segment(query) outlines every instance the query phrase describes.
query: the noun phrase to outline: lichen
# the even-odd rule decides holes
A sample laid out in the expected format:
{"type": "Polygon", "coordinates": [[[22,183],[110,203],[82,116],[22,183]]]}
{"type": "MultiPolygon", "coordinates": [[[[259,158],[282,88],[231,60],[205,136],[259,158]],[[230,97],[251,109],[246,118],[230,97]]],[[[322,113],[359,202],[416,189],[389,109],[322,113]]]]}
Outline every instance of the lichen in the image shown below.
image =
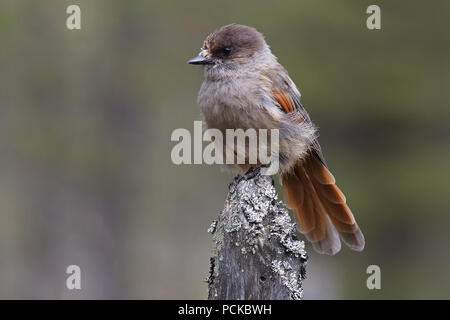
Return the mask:
{"type": "Polygon", "coordinates": [[[306,260],[306,253],[304,249],[304,242],[294,238],[296,224],[291,222],[291,219],[285,206],[278,198],[270,177],[264,176],[259,176],[254,179],[241,181],[237,186],[233,186],[226,201],[226,205],[229,216],[225,231],[229,233],[237,231],[243,227],[247,232],[247,236],[246,242],[250,249],[244,252],[252,252],[256,245],[263,245],[266,240],[265,226],[263,222],[264,218],[269,214],[273,215],[272,223],[268,224],[271,237],[276,237],[287,251],[292,253],[306,260]]]}
{"type": "Polygon", "coordinates": [[[282,284],[287,287],[290,293],[293,300],[301,300],[303,296],[303,290],[301,285],[301,281],[302,277],[300,273],[294,270],[293,269],[290,263],[286,261],[274,260],[271,265],[271,270],[280,277],[282,284]]]}
{"type": "MultiPolygon", "coordinates": [[[[292,222],[287,209],[283,202],[279,201],[271,177],[258,175],[251,179],[241,179],[236,183],[231,184],[224,210],[219,214],[219,221],[213,221],[208,231],[212,233],[214,242],[213,255],[216,259],[211,259],[211,268],[208,282],[211,286],[218,274],[223,258],[224,242],[225,237],[230,240],[233,247],[240,247],[238,252],[244,256],[258,253],[264,255],[265,264],[281,282],[289,292],[291,299],[301,299],[303,293],[301,283],[304,275],[307,258],[304,242],[297,239],[296,232],[296,224],[292,222]],[[270,247],[270,250],[261,250],[266,246],[270,247]],[[294,270],[293,265],[299,270],[294,270]]],[[[212,289],[217,293],[216,287],[212,289]]]]}
{"type": "Polygon", "coordinates": [[[214,233],[216,230],[217,225],[218,221],[217,220],[213,220],[213,221],[207,231],[209,233],[214,234],[214,233]]]}

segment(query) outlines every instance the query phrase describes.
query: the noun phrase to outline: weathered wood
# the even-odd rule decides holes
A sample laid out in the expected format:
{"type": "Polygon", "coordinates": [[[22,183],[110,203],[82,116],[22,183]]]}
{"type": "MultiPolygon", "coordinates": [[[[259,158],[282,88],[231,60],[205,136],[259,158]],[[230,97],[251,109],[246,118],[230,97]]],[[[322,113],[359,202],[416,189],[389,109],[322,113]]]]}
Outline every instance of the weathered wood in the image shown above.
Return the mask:
{"type": "Polygon", "coordinates": [[[289,215],[285,206],[277,197],[272,178],[258,174],[250,179],[235,180],[230,186],[230,190],[224,208],[219,215],[218,220],[214,221],[208,231],[213,234],[213,254],[210,260],[210,275],[206,280],[209,284],[208,299],[216,300],[239,299],[269,299],[297,300],[302,298],[302,281],[305,276],[305,267],[307,258],[303,241],[299,241],[296,235],[296,228],[289,215]]]}

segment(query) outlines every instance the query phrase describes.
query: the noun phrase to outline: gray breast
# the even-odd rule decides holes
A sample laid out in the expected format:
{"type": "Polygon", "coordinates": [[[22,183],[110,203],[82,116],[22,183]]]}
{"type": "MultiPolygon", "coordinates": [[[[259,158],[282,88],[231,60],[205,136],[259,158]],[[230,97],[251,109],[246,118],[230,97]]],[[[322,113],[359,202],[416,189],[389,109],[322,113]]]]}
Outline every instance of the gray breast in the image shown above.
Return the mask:
{"type": "MultiPolygon", "coordinates": [[[[265,122],[272,120],[267,118],[269,116],[265,110],[264,103],[266,103],[264,95],[261,91],[260,87],[256,85],[255,81],[247,78],[241,78],[239,79],[216,81],[204,81],[200,90],[198,100],[203,116],[208,128],[216,128],[221,130],[243,128],[241,129],[256,128],[267,128],[268,124],[265,122]]],[[[273,127],[272,123],[269,127],[273,127]]]]}

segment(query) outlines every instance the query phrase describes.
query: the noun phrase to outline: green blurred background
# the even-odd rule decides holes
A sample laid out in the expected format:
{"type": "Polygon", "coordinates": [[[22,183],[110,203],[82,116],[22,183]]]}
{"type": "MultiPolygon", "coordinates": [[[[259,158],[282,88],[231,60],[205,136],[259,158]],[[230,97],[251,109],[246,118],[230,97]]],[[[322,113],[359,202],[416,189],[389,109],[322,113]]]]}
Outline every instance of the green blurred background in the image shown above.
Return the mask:
{"type": "Polygon", "coordinates": [[[217,166],[195,165],[174,166],[170,159],[172,131],[177,128],[193,129],[193,121],[201,119],[195,99],[202,80],[202,69],[185,64],[187,60],[197,54],[206,35],[221,26],[234,22],[250,25],[260,30],[303,94],[303,101],[320,130],[325,156],[365,234],[367,244],[364,253],[356,253],[344,248],[336,257],[318,256],[308,245],[310,257],[304,287],[306,299],[450,298],[450,147],[450,59],[450,1],[420,1],[300,0],[290,1],[111,1],[1,0],[0,9],[0,298],[150,298],[157,299],[206,298],[207,286],[202,281],[208,274],[211,239],[206,230],[223,206],[231,176],[217,166]],[[82,290],[68,291],[65,286],[67,265],[79,264],[82,274],[82,290]],[[81,6],[82,30],[69,31],[66,27],[66,7],[73,3],[81,6]],[[366,7],[371,4],[380,4],[382,29],[372,32],[366,28],[366,7]],[[366,268],[373,263],[381,267],[382,289],[369,291],[366,287],[366,268]]]}

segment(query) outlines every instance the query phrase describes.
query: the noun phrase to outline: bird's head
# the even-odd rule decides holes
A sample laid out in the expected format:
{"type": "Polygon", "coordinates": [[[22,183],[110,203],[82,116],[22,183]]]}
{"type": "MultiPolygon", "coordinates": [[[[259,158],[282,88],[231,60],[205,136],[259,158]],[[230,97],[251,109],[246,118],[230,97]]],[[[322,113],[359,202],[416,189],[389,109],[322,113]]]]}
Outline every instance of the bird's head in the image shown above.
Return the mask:
{"type": "Polygon", "coordinates": [[[263,35],[254,28],[237,24],[231,24],[222,27],[208,36],[205,41],[198,56],[188,61],[189,64],[200,65],[204,65],[206,76],[220,73],[224,74],[234,71],[241,71],[246,68],[244,66],[254,63],[268,48],[265,42],[263,35]]]}

